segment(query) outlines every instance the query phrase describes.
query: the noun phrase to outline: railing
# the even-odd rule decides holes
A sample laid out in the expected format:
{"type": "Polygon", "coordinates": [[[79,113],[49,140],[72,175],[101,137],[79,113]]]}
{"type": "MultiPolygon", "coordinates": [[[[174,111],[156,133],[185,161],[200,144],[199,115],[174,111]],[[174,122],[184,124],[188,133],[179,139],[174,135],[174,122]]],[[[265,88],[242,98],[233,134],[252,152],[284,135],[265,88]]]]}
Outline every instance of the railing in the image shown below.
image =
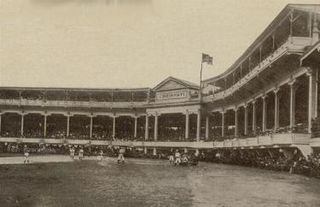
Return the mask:
{"type": "Polygon", "coordinates": [[[203,100],[206,102],[222,99],[226,97],[231,95],[241,87],[247,83],[274,62],[278,59],[283,55],[289,52],[301,53],[303,52],[305,47],[311,44],[311,39],[308,37],[289,37],[280,47],[263,60],[256,66],[245,76],[239,80],[239,81],[229,88],[209,96],[203,97],[203,100]]]}
{"type": "Polygon", "coordinates": [[[259,147],[264,146],[285,145],[304,145],[309,144],[310,140],[310,134],[292,133],[282,133],[278,134],[273,134],[254,137],[242,139],[229,139],[222,141],[214,141],[214,146],[219,148],[224,147],[228,148],[235,147],[259,147]]]}
{"type": "Polygon", "coordinates": [[[310,139],[310,134],[302,134],[289,133],[285,134],[276,134],[265,136],[261,136],[252,138],[240,139],[229,139],[222,141],[201,142],[189,141],[154,141],[116,140],[108,140],[70,139],[62,138],[58,139],[52,138],[29,138],[7,137],[0,137],[0,142],[17,143],[32,143],[73,145],[113,145],[117,146],[138,147],[162,147],[191,148],[207,149],[224,148],[249,148],[272,147],[290,146],[303,145],[307,145],[310,143],[318,144],[320,147],[320,139],[316,140],[310,139]]]}
{"type": "Polygon", "coordinates": [[[36,100],[20,99],[22,100],[14,99],[0,99],[0,104],[3,105],[15,105],[22,106],[20,105],[31,106],[39,106],[70,107],[101,107],[106,108],[104,107],[111,108],[122,108],[139,107],[143,107],[148,102],[103,102],[83,101],[70,101],[56,100],[58,101],[53,100],[47,101],[40,100],[36,100]]]}

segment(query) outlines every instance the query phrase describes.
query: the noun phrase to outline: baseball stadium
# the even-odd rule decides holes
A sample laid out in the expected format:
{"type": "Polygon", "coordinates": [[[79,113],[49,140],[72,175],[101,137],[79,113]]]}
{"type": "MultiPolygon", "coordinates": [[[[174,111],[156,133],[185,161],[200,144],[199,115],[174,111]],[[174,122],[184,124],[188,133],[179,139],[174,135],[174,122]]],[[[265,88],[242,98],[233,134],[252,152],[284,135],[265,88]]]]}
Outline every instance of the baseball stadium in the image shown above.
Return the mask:
{"type": "MultiPolygon", "coordinates": [[[[320,178],[320,109],[319,95],[320,45],[320,6],[313,4],[288,4],[270,23],[232,65],[217,76],[201,79],[196,83],[170,76],[152,87],[138,88],[85,88],[85,83],[79,88],[0,86],[0,158],[4,162],[0,166],[0,205],[7,206],[264,206],[310,206],[319,206],[320,178]],[[177,153],[187,160],[185,165],[175,162],[177,153]],[[123,165],[116,162],[120,150],[125,159],[123,165]],[[30,164],[22,164],[26,150],[30,164]],[[83,154],[83,160],[76,159],[80,149],[83,154]],[[174,164],[168,164],[170,155],[174,164]],[[72,159],[69,150],[73,149],[72,159]]],[[[206,53],[201,55],[201,67],[212,63],[212,57],[206,53]]]]}

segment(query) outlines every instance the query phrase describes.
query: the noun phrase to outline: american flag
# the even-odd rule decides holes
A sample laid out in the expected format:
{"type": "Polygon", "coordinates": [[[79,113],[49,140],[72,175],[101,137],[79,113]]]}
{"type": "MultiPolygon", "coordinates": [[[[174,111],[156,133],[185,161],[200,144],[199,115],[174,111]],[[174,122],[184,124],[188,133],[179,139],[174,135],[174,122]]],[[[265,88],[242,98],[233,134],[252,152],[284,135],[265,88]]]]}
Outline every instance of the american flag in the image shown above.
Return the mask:
{"type": "Polygon", "coordinates": [[[213,64],[213,59],[210,55],[202,53],[202,63],[212,64],[211,65],[213,64]]]}

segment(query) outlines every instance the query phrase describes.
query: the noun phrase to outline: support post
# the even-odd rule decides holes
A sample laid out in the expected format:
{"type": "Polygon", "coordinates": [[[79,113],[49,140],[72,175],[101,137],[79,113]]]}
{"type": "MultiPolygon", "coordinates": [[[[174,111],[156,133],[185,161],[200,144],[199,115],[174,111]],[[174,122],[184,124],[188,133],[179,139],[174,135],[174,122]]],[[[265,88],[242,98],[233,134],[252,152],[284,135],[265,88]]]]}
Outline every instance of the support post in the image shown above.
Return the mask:
{"type": "Polygon", "coordinates": [[[221,124],[221,136],[224,137],[225,135],[225,113],[223,110],[221,114],[222,115],[221,124]]]}
{"type": "Polygon", "coordinates": [[[116,133],[116,117],[114,114],[113,119],[113,128],[112,135],[113,139],[115,139],[116,133]]]}
{"type": "Polygon", "coordinates": [[[316,89],[315,72],[310,69],[307,74],[307,75],[309,78],[309,88],[308,105],[308,133],[311,133],[312,131],[312,121],[315,117],[315,109],[316,101],[318,100],[315,100],[316,94],[315,96],[316,89]]]}
{"type": "Polygon", "coordinates": [[[274,102],[275,100],[274,107],[275,107],[274,110],[274,130],[276,131],[279,127],[279,95],[278,97],[279,88],[277,88],[273,91],[274,93],[274,102]]]}
{"type": "Polygon", "coordinates": [[[93,128],[93,116],[90,116],[90,130],[89,134],[90,140],[92,138],[93,128]]]}
{"type": "Polygon", "coordinates": [[[189,138],[189,111],[187,110],[186,109],[185,120],[186,118],[185,123],[185,140],[188,140],[189,138]]]}
{"type": "Polygon", "coordinates": [[[0,114],[0,137],[2,133],[2,114],[0,114]]]}
{"type": "Polygon", "coordinates": [[[246,104],[244,107],[244,135],[247,136],[248,134],[248,108],[246,104]]]}
{"type": "Polygon", "coordinates": [[[266,100],[267,96],[265,94],[262,98],[263,102],[262,111],[262,132],[265,132],[266,131],[267,121],[267,110],[266,112],[267,108],[266,100]]]}
{"type": "Polygon", "coordinates": [[[67,115],[67,130],[66,134],[67,132],[67,137],[69,137],[70,133],[70,115],[67,115]]]}
{"type": "Polygon", "coordinates": [[[253,100],[252,103],[252,108],[253,106],[252,111],[253,109],[252,114],[252,131],[255,136],[256,134],[256,100],[253,100]]]}
{"type": "Polygon", "coordinates": [[[198,110],[197,115],[197,126],[196,137],[196,141],[199,142],[200,140],[201,126],[201,112],[202,111],[198,110]]]}
{"type": "Polygon", "coordinates": [[[235,129],[234,136],[237,138],[239,135],[238,130],[239,132],[238,127],[238,108],[236,107],[234,111],[235,115],[234,114],[235,121],[234,119],[235,123],[235,129]]]}
{"type": "Polygon", "coordinates": [[[314,117],[318,117],[318,85],[319,79],[318,81],[319,75],[319,70],[317,70],[315,71],[314,90],[314,102],[315,100],[314,105],[314,117]]]}
{"type": "Polygon", "coordinates": [[[293,81],[289,82],[290,90],[290,129],[292,130],[295,125],[295,94],[296,90],[295,81],[294,79],[293,81]]]}
{"type": "Polygon", "coordinates": [[[137,138],[137,123],[138,117],[134,117],[134,138],[137,138]]]}
{"type": "Polygon", "coordinates": [[[148,140],[149,138],[149,119],[148,114],[146,114],[145,127],[145,140],[148,140]]]}
{"type": "Polygon", "coordinates": [[[209,115],[207,115],[206,118],[205,134],[205,139],[208,140],[209,138],[209,126],[210,128],[209,123],[209,115]]]}
{"type": "Polygon", "coordinates": [[[21,130],[20,128],[21,132],[21,136],[25,135],[24,134],[24,114],[21,114],[21,130]]]}
{"type": "Polygon", "coordinates": [[[44,123],[43,134],[45,138],[47,135],[47,116],[45,113],[44,118],[44,123]]]}
{"type": "Polygon", "coordinates": [[[154,128],[154,141],[157,141],[158,137],[158,115],[159,114],[155,113],[155,117],[154,128]]]}

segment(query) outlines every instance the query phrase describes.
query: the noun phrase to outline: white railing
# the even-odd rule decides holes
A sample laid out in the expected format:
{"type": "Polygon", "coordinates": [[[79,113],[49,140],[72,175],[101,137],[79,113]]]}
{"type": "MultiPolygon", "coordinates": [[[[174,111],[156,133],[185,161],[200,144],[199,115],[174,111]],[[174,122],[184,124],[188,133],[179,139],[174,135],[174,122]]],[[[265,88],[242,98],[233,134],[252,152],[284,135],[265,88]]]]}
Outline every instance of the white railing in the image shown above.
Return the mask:
{"type": "Polygon", "coordinates": [[[46,143],[50,144],[79,145],[112,145],[116,146],[139,147],[161,147],[186,148],[205,149],[226,148],[255,147],[259,147],[263,146],[265,147],[284,146],[307,145],[310,143],[310,145],[320,146],[320,139],[311,139],[309,134],[282,133],[284,134],[275,134],[268,136],[261,136],[252,138],[240,139],[236,139],[220,141],[208,142],[175,142],[165,141],[167,142],[159,141],[124,141],[118,140],[114,141],[102,140],[90,140],[68,139],[37,138],[28,138],[6,137],[0,137],[0,142],[23,143],[46,143]]]}
{"type": "Polygon", "coordinates": [[[203,101],[208,102],[210,102],[216,100],[222,99],[232,94],[255,77],[266,68],[278,59],[283,55],[288,52],[303,52],[304,48],[309,45],[311,44],[310,38],[308,37],[290,37],[286,42],[266,58],[262,61],[245,76],[232,86],[229,88],[213,95],[209,95],[209,96],[203,98],[203,101]]]}
{"type": "MultiPolygon", "coordinates": [[[[283,133],[281,134],[274,134],[267,136],[260,136],[251,138],[239,139],[228,140],[220,141],[216,141],[212,144],[216,147],[247,147],[271,146],[276,145],[306,145],[314,139],[310,139],[310,134],[290,133],[283,133]]],[[[319,146],[320,144],[320,138],[319,140],[319,146]]]]}
{"type": "Polygon", "coordinates": [[[101,107],[106,108],[104,107],[111,108],[122,108],[139,107],[143,107],[148,102],[103,102],[83,101],[73,101],[53,100],[46,101],[40,100],[36,100],[20,99],[22,100],[16,99],[0,99],[0,104],[3,105],[16,105],[35,106],[39,106],[68,107],[101,107]]]}

